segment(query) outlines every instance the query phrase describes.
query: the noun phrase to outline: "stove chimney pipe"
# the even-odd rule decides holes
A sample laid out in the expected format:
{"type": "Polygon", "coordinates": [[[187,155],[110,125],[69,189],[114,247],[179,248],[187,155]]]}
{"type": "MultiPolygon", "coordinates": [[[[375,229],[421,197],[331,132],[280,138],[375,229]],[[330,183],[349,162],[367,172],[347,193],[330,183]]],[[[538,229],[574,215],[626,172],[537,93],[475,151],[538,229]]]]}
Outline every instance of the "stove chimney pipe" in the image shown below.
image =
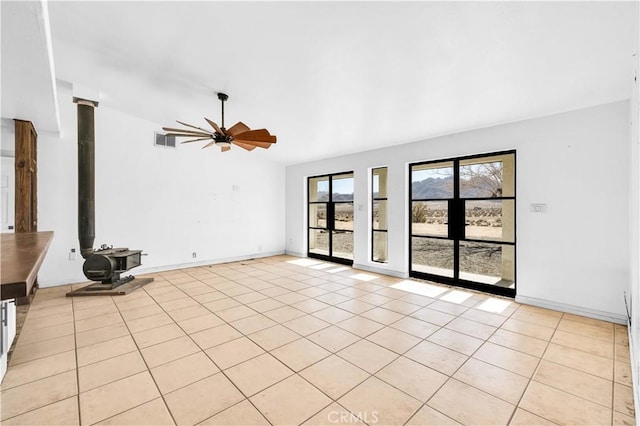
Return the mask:
{"type": "Polygon", "coordinates": [[[78,231],[81,256],[86,259],[94,253],[95,225],[95,141],[94,118],[94,108],[98,106],[98,102],[77,98],[72,99],[77,105],[78,149],[78,231]]]}
{"type": "Polygon", "coordinates": [[[95,143],[94,110],[98,105],[97,101],[74,97],[73,102],[77,104],[78,152],[78,234],[81,254],[85,260],[83,267],[84,274],[89,280],[100,281],[72,291],[65,294],[69,297],[77,296],[120,295],[126,294],[153,281],[153,278],[136,278],[132,275],[123,277],[120,274],[141,264],[142,250],[130,250],[126,248],[114,248],[104,244],[97,250],[93,248],[95,237],[95,143]]]}

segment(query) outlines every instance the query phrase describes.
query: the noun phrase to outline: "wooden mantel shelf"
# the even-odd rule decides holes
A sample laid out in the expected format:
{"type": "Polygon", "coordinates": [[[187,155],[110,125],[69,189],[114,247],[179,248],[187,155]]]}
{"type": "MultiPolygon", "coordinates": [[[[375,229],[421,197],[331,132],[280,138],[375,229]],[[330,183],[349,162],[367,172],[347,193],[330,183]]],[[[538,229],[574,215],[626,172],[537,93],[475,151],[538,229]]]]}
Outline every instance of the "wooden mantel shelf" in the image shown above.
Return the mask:
{"type": "Polygon", "coordinates": [[[30,294],[38,272],[53,238],[53,231],[46,231],[42,232],[14,233],[0,233],[1,244],[0,287],[0,299],[4,300],[24,297],[30,294]]]}

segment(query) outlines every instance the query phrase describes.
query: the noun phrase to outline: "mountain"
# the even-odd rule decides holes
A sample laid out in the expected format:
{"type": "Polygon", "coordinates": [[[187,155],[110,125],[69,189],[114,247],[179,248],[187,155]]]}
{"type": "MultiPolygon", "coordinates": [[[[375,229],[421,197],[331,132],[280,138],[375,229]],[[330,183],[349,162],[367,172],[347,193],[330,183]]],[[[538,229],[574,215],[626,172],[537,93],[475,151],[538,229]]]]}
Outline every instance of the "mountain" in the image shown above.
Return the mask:
{"type": "Polygon", "coordinates": [[[432,199],[453,198],[453,177],[439,178],[431,178],[431,177],[421,181],[412,182],[412,199],[432,199]]]}
{"type": "MultiPolygon", "coordinates": [[[[413,199],[440,199],[453,198],[453,177],[447,177],[445,178],[428,178],[422,181],[412,182],[412,191],[413,199]]],[[[460,196],[463,198],[476,198],[491,197],[495,196],[489,185],[482,185],[482,182],[460,179],[460,196]]]]}
{"type": "MultiPolygon", "coordinates": [[[[348,201],[352,201],[353,199],[353,193],[349,194],[334,193],[332,198],[334,202],[348,201]]],[[[328,201],[328,192],[324,191],[319,191],[317,194],[317,201],[321,202],[325,201],[324,202],[328,201]]]]}

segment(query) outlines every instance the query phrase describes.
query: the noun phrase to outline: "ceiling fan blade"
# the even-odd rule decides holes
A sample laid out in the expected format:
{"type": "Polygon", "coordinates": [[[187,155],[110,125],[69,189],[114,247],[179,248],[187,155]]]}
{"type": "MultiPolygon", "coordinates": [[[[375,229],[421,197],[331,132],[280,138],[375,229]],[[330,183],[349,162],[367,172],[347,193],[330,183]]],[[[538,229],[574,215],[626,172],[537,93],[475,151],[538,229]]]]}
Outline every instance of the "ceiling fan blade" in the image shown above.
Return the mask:
{"type": "Polygon", "coordinates": [[[233,140],[235,141],[230,142],[248,151],[253,151],[251,150],[255,149],[255,146],[245,143],[237,141],[233,140]]]}
{"type": "Polygon", "coordinates": [[[166,127],[161,128],[165,131],[169,132],[174,135],[182,135],[180,134],[187,136],[213,136],[213,132],[204,132],[194,131],[186,129],[181,129],[166,127]]]}
{"type": "Polygon", "coordinates": [[[165,134],[165,136],[183,137],[200,138],[214,138],[214,136],[213,135],[201,134],[194,134],[188,133],[190,134],[182,133],[178,133],[170,132],[165,134]]]}
{"type": "Polygon", "coordinates": [[[189,124],[176,120],[178,123],[188,127],[193,128],[206,133],[213,133],[205,129],[195,126],[189,124]]]}
{"type": "Polygon", "coordinates": [[[256,130],[252,130],[244,132],[234,136],[235,139],[243,141],[256,141],[272,143],[276,143],[276,136],[271,134],[265,129],[260,129],[256,130]]]}
{"type": "Polygon", "coordinates": [[[257,141],[247,140],[236,139],[235,141],[242,143],[259,147],[266,149],[268,149],[272,144],[268,142],[257,141]]]}
{"type": "Polygon", "coordinates": [[[205,117],[204,118],[212,127],[218,133],[222,135],[226,135],[225,134],[218,125],[214,122],[205,117]]]}
{"type": "Polygon", "coordinates": [[[250,131],[250,128],[243,123],[242,122],[238,122],[233,126],[231,128],[227,129],[226,133],[231,136],[234,137],[239,134],[245,132],[250,131]]]}
{"type": "Polygon", "coordinates": [[[232,148],[229,146],[222,146],[221,148],[221,152],[225,152],[230,150],[232,148]]]}
{"type": "Polygon", "coordinates": [[[208,137],[203,137],[205,138],[201,138],[189,140],[180,142],[182,144],[195,142],[205,140],[209,140],[212,138],[208,137]]]}
{"type": "Polygon", "coordinates": [[[215,141],[212,141],[202,147],[202,149],[208,148],[209,147],[215,144],[215,141]]]}

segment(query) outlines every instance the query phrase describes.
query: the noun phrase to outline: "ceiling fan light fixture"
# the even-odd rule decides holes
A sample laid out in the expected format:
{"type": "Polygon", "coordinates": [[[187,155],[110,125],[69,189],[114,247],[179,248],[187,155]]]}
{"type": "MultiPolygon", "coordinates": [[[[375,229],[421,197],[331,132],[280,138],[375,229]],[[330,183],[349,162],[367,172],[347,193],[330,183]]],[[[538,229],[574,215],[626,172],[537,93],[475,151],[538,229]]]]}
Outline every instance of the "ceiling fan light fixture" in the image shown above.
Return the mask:
{"type": "Polygon", "coordinates": [[[231,145],[232,144],[228,141],[215,141],[215,145],[221,147],[230,147],[231,145]]]}

